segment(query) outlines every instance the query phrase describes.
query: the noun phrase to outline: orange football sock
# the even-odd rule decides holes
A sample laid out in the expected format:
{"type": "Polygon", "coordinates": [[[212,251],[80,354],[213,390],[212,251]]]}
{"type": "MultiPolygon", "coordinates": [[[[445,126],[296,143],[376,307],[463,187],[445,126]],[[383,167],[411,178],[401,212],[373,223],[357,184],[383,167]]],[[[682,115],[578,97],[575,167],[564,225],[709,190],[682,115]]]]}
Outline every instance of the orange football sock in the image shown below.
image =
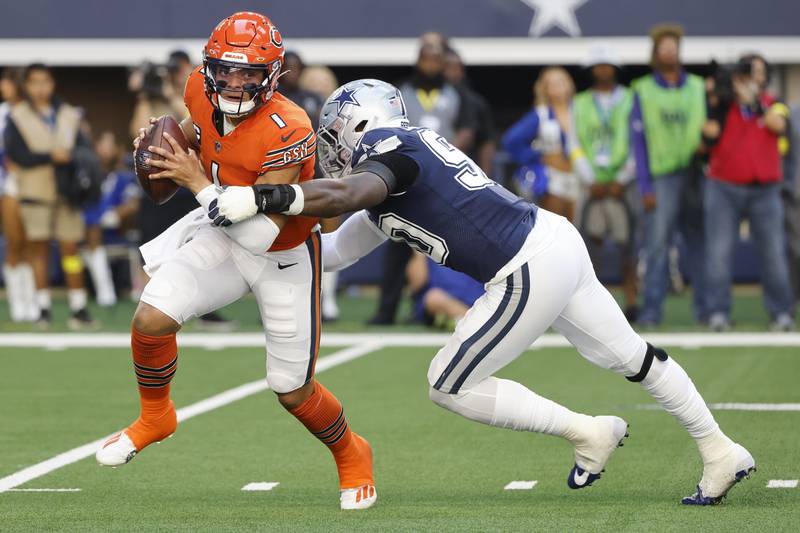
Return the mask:
{"type": "Polygon", "coordinates": [[[372,469],[372,451],[367,441],[350,430],[342,406],[336,397],[316,380],[313,394],[304,403],[290,411],[307,429],[330,449],[336,462],[341,488],[355,488],[367,484],[374,484],[372,469]]]}
{"type": "Polygon", "coordinates": [[[170,382],[177,369],[177,352],[176,333],[160,336],[148,336],[132,328],[131,343],[134,367],[140,396],[141,413],[138,419],[125,430],[139,451],[151,443],[162,440],[173,433],[177,426],[176,412],[170,397],[170,382]]]}

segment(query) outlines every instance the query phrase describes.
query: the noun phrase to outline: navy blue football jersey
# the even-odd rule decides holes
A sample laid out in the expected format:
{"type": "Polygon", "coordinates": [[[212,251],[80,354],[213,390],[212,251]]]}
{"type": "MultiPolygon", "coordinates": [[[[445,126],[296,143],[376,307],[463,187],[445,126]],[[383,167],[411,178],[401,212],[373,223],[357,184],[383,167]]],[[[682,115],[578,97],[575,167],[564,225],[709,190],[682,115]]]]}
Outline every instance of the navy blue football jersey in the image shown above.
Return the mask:
{"type": "MultiPolygon", "coordinates": [[[[438,263],[464,273],[482,282],[490,281],[500,269],[518,253],[535,223],[537,208],[513,194],[487,177],[479,167],[462,152],[451,145],[435,131],[425,128],[377,128],[364,134],[352,157],[354,167],[363,162],[393,152],[409,157],[417,164],[419,171],[415,179],[402,190],[389,195],[381,204],[368,209],[371,220],[393,240],[404,241],[413,248],[422,252],[438,263]]],[[[409,180],[398,179],[399,184],[409,180]]]]}

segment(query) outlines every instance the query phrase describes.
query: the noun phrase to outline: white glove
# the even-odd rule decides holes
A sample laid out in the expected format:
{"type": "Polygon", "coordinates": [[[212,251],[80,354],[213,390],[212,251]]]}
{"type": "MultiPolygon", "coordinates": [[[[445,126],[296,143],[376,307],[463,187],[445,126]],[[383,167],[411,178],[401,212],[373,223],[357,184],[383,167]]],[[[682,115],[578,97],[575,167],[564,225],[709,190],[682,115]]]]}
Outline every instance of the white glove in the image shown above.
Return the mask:
{"type": "Polygon", "coordinates": [[[234,224],[251,217],[257,213],[257,206],[255,197],[255,193],[252,187],[236,186],[229,186],[218,197],[216,206],[218,210],[217,216],[221,216],[228,220],[234,224]]]}

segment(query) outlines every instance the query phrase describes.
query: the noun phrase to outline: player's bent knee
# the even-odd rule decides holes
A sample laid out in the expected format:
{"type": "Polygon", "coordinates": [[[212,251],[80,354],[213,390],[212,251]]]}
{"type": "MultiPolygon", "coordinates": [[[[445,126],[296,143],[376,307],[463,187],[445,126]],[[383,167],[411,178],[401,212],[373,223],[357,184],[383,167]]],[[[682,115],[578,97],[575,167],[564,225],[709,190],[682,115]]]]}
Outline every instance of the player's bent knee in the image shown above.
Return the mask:
{"type": "Polygon", "coordinates": [[[432,402],[448,410],[455,411],[454,406],[454,395],[443,392],[431,386],[429,389],[429,397],[432,402]]]}
{"type": "Polygon", "coordinates": [[[275,391],[279,401],[283,407],[289,410],[295,409],[304,403],[314,392],[314,382],[313,380],[293,390],[285,392],[276,391],[270,382],[271,387],[275,391]]]}
{"type": "Polygon", "coordinates": [[[133,315],[132,325],[134,329],[146,335],[155,336],[159,336],[166,335],[177,332],[180,328],[180,324],[164,313],[156,308],[141,301],[133,315]]]}
{"type": "Polygon", "coordinates": [[[300,375],[269,370],[267,374],[267,381],[271,390],[278,394],[289,394],[302,389],[312,384],[312,392],[313,390],[313,381],[306,383],[305,375],[300,375]]]}
{"type": "Polygon", "coordinates": [[[668,355],[665,350],[655,347],[649,343],[647,343],[647,350],[639,368],[630,369],[630,372],[635,372],[631,375],[627,375],[626,380],[637,383],[642,382],[648,375],[655,361],[665,362],[668,358],[668,355]]]}

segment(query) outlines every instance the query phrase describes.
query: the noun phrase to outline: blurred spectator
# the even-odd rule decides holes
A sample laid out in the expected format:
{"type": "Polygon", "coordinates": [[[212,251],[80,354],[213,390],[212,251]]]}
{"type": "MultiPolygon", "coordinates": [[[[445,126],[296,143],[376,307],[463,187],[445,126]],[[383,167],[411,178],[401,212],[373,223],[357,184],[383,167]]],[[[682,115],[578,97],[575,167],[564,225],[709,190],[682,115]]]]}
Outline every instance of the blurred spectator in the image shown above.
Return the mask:
{"type": "Polygon", "coordinates": [[[22,100],[21,72],[16,69],[7,68],[0,75],[0,96],[3,102],[0,106],[0,189],[3,233],[5,240],[5,254],[3,268],[3,274],[12,322],[36,321],[39,315],[33,271],[25,256],[26,241],[18,198],[18,188],[16,178],[13,174],[6,172],[4,160],[5,154],[3,135],[12,107],[22,100]]]}
{"type": "Polygon", "coordinates": [[[800,299],[800,104],[794,104],[791,109],[789,124],[790,149],[785,160],[784,169],[783,194],[785,213],[785,221],[789,251],[789,273],[793,288],[793,298],[796,304],[800,299]]]}
{"type": "Polygon", "coordinates": [[[170,81],[166,67],[161,66],[150,63],[145,63],[132,72],[129,78],[129,90],[136,93],[137,99],[129,126],[129,132],[132,137],[137,137],[139,129],[149,127],[149,117],[159,117],[163,115],[171,115],[179,122],[190,115],[183,102],[183,87],[175,88],[170,81]]]}
{"type": "MultiPolygon", "coordinates": [[[[409,80],[399,86],[411,125],[434,130],[456,147],[468,153],[473,145],[475,134],[475,118],[465,96],[445,78],[445,48],[439,43],[422,41],[414,72],[409,80]]],[[[411,257],[411,249],[403,243],[390,241],[386,246],[380,298],[378,309],[370,324],[390,324],[394,323],[397,308],[399,304],[405,284],[405,269],[411,257]]]]}
{"type": "Polygon", "coordinates": [[[301,89],[317,94],[323,102],[332,94],[339,85],[335,75],[331,69],[325,66],[319,65],[311,65],[304,68],[300,76],[299,85],[301,89]]]}
{"type": "MultiPolygon", "coordinates": [[[[625,301],[625,313],[630,322],[636,320],[636,272],[632,244],[633,237],[631,208],[627,202],[626,188],[636,176],[630,149],[630,136],[629,123],[632,104],[632,92],[617,83],[618,62],[611,51],[605,48],[598,48],[593,50],[587,66],[591,70],[592,84],[591,88],[576,95],[574,102],[574,142],[578,150],[573,153],[576,170],[589,188],[589,198],[583,209],[581,227],[585,233],[595,245],[589,250],[598,249],[608,235],[619,250],[621,261],[621,276],[625,301]]],[[[600,257],[593,257],[595,269],[600,270],[600,257]]]]}
{"type": "Polygon", "coordinates": [[[466,75],[466,68],[459,54],[452,49],[448,49],[445,54],[445,77],[447,81],[457,88],[464,97],[471,108],[475,119],[475,136],[472,149],[468,154],[481,168],[489,176],[493,175],[493,166],[496,150],[495,129],[492,111],[487,100],[481,95],[470,87],[466,75]]]}
{"type": "Polygon", "coordinates": [[[168,76],[168,80],[176,97],[182,99],[186,83],[195,66],[192,62],[188,53],[182,50],[175,50],[169,54],[168,60],[166,66],[168,76]]]}
{"type": "Polygon", "coordinates": [[[410,123],[414,126],[432,129],[441,135],[457,148],[465,152],[469,151],[473,143],[475,135],[475,118],[466,99],[459,90],[446,80],[444,73],[445,65],[445,49],[441,46],[426,43],[420,49],[414,72],[411,78],[400,86],[410,123]]]}
{"type": "Polygon", "coordinates": [[[520,167],[515,176],[522,195],[536,201],[545,209],[575,221],[575,205],[580,193],[580,183],[572,168],[569,139],[573,120],[571,107],[575,90],[573,81],[568,72],[560,67],[547,67],[541,71],[534,85],[535,107],[507,131],[502,140],[504,147],[520,167]]]}
{"type": "Polygon", "coordinates": [[[446,50],[450,47],[449,39],[441,33],[437,31],[429,31],[424,33],[419,37],[419,41],[420,47],[428,45],[437,46],[442,48],[446,50]]]}
{"type": "Polygon", "coordinates": [[[300,87],[300,79],[305,66],[300,56],[296,52],[289,51],[285,53],[282,73],[280,79],[279,92],[291,100],[305,111],[311,120],[314,130],[318,125],[321,108],[324,101],[320,96],[313,92],[308,91],[300,87]]]}
{"type": "MultiPolygon", "coordinates": [[[[135,174],[121,165],[122,151],[113,133],[107,130],[99,135],[95,143],[95,150],[107,177],[102,186],[102,195],[100,201],[84,209],[83,215],[87,228],[86,244],[87,248],[83,254],[95,288],[97,303],[102,306],[113,306],[117,300],[116,292],[104,242],[106,236],[110,236],[134,218],[138,210],[141,193],[135,174]]],[[[121,238],[118,234],[113,237],[121,238]]]]}
{"type": "Polygon", "coordinates": [[[28,240],[37,289],[37,301],[40,311],[39,323],[47,327],[51,320],[51,303],[48,274],[50,242],[54,238],[59,241],[62,266],[67,282],[69,306],[72,313],[69,326],[76,329],[93,324],[86,308],[87,298],[83,283],[83,264],[78,251],[78,244],[84,236],[84,226],[80,210],[69,203],[57,185],[57,175],[70,166],[78,140],[81,117],[78,110],[55,97],[55,82],[49,69],[42,64],[33,64],[24,71],[24,87],[27,99],[13,107],[5,133],[7,156],[11,171],[15,173],[18,181],[23,223],[28,240]]]}
{"type": "Polygon", "coordinates": [[[651,62],[653,72],[633,82],[634,102],[631,117],[632,143],[645,216],[645,255],[644,302],[637,322],[648,327],[662,321],[662,309],[668,286],[668,250],[673,234],[679,225],[687,247],[689,274],[693,285],[695,318],[704,323],[708,317],[704,296],[702,255],[703,251],[702,208],[699,201],[699,176],[692,172],[692,161],[701,145],[701,131],[706,120],[705,87],[703,79],[685,71],[680,62],[680,42],[684,31],[678,26],[665,25],[654,28],[651,34],[653,44],[651,62]]]}
{"type": "Polygon", "coordinates": [[[409,286],[414,296],[414,318],[418,321],[428,325],[449,329],[454,329],[456,322],[465,315],[468,310],[485,291],[483,284],[464,274],[450,269],[417,252],[413,256],[408,265],[406,272],[409,286]]]}
{"type": "MultiPolygon", "coordinates": [[[[338,87],[338,82],[334,73],[328,67],[320,66],[308,66],[301,69],[298,82],[300,89],[318,97],[321,105],[338,87]]],[[[321,314],[323,322],[331,322],[338,319],[340,312],[337,302],[338,272],[323,272],[322,277],[321,302],[321,314]]],[[[339,227],[340,217],[321,219],[322,233],[328,233],[334,231],[339,227]]],[[[322,175],[318,167],[316,175],[322,175]]]]}
{"type": "Polygon", "coordinates": [[[785,239],[782,201],[780,196],[782,175],[778,138],[786,132],[788,108],[763,91],[763,86],[753,75],[752,57],[744,57],[735,66],[732,73],[733,101],[721,100],[713,114],[713,130],[707,137],[718,142],[711,148],[708,175],[704,191],[707,248],[706,253],[707,299],[710,315],[709,325],[716,331],[728,331],[731,306],[730,292],[733,249],[741,220],[745,217],[749,219],[754,242],[761,256],[765,306],[771,318],[773,330],[787,331],[794,328],[790,280],[785,257],[785,239]]]}

